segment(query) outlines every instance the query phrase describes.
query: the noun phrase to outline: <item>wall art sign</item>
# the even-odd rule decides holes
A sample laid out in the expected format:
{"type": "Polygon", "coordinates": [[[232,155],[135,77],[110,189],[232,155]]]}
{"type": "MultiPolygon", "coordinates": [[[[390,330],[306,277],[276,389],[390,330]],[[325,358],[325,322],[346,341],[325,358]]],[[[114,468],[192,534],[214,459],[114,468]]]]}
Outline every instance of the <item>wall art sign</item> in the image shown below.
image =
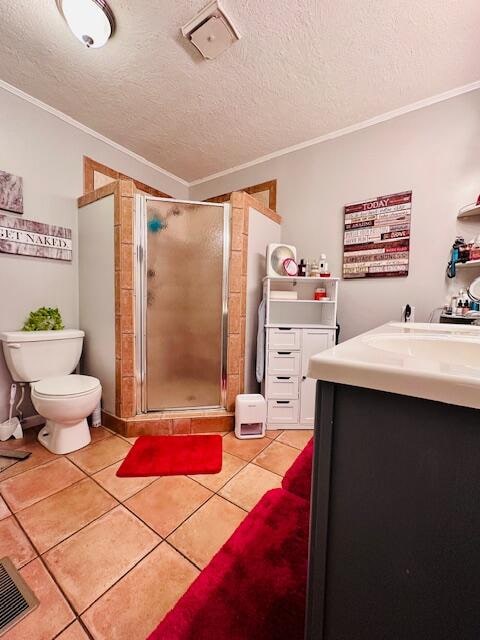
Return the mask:
{"type": "Polygon", "coordinates": [[[14,254],[68,261],[72,261],[72,233],[70,229],[15,217],[10,215],[0,214],[0,253],[14,254]]]}
{"type": "Polygon", "coordinates": [[[23,214],[23,183],[22,178],[0,170],[0,209],[16,213],[23,214]]]}
{"type": "Polygon", "coordinates": [[[344,239],[344,253],[343,276],[346,279],[407,276],[409,267],[410,224],[411,220],[412,192],[408,191],[380,197],[370,200],[345,206],[344,239]]]}

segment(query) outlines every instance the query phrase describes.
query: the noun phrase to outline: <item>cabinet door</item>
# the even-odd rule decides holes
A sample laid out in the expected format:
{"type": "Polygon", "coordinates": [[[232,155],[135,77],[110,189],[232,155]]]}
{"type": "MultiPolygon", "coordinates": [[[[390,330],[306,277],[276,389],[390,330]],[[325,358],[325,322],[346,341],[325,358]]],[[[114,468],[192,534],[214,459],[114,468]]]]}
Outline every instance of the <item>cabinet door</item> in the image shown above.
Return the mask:
{"type": "Polygon", "coordinates": [[[315,408],[315,400],[316,380],[306,378],[301,380],[300,405],[300,424],[306,426],[314,426],[315,408]]]}
{"type": "Polygon", "coordinates": [[[304,329],[302,339],[302,355],[300,401],[300,425],[313,426],[315,413],[315,398],[316,380],[307,378],[308,365],[310,357],[324,350],[334,346],[335,340],[335,330],[330,330],[304,329]]]}

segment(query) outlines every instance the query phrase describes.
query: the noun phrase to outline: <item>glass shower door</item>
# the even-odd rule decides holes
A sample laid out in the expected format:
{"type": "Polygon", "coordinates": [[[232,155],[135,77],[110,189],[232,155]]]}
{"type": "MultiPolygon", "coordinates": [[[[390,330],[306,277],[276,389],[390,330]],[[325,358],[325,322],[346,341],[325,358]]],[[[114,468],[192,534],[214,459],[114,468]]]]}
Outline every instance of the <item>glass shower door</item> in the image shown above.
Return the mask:
{"type": "Polygon", "coordinates": [[[197,203],[147,197],[145,199],[145,247],[144,292],[145,352],[144,403],[146,411],[219,407],[224,406],[226,362],[227,280],[229,241],[229,206],[207,203],[197,203]]]}

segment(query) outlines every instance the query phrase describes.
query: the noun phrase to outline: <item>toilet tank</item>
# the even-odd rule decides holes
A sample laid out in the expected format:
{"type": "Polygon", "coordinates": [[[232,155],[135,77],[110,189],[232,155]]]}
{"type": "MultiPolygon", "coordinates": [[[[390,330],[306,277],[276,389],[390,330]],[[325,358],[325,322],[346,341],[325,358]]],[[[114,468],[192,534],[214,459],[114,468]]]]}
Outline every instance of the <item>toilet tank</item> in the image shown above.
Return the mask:
{"type": "Polygon", "coordinates": [[[80,359],[83,344],[84,332],[79,330],[68,330],[64,330],[27,332],[23,331],[5,332],[0,333],[0,338],[2,342],[6,363],[14,381],[19,382],[33,382],[51,376],[68,375],[75,369],[80,359]]]}

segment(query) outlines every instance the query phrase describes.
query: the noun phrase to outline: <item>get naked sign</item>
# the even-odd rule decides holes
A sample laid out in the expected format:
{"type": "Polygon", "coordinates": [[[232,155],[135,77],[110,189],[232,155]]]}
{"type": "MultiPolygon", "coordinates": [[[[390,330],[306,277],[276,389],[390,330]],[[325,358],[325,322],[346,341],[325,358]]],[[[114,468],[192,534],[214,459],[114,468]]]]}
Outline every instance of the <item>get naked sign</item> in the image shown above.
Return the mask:
{"type": "Polygon", "coordinates": [[[0,214],[0,253],[4,253],[68,261],[72,261],[72,234],[71,229],[23,219],[7,215],[0,214]]]}

